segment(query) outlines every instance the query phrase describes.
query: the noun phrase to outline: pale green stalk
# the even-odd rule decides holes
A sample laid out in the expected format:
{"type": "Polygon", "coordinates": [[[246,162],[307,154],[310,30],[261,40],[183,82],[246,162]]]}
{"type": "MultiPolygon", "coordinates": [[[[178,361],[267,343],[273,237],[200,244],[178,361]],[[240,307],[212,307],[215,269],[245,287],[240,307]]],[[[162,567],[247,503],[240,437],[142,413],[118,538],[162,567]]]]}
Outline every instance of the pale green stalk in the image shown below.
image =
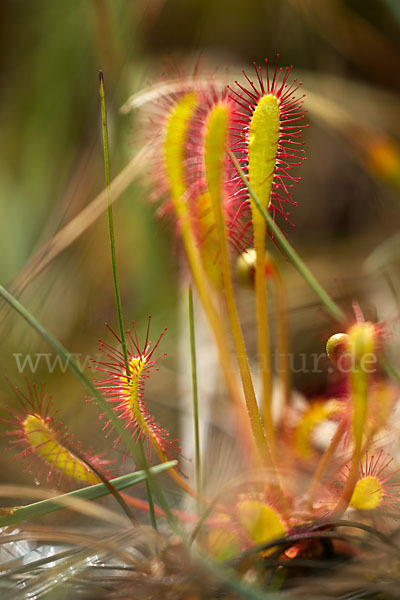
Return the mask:
{"type": "Polygon", "coordinates": [[[193,300],[193,296],[191,287],[189,287],[188,294],[189,319],[190,339],[191,364],[192,374],[193,411],[194,423],[195,453],[195,459],[196,481],[197,491],[200,497],[203,497],[202,484],[201,457],[200,446],[199,415],[198,396],[197,373],[196,348],[193,300]]]}
{"type": "MultiPolygon", "coordinates": [[[[110,190],[110,172],[109,151],[108,134],[107,117],[103,74],[101,70],[99,73],[99,85],[102,121],[103,142],[105,173],[107,195],[108,211],[109,235],[114,288],[116,304],[122,348],[127,376],[129,379],[130,370],[122,308],[117,267],[115,243],[115,236],[113,220],[113,213],[110,190]]],[[[151,489],[149,480],[146,477],[145,484],[149,505],[150,517],[153,528],[157,529],[155,512],[151,489]]],[[[146,470],[148,466],[142,442],[139,438],[138,442],[140,450],[141,459],[141,463],[146,470]]]]}
{"type": "MultiPolygon", "coordinates": [[[[0,527],[5,527],[36,518],[42,517],[52,512],[73,506],[73,501],[91,501],[107,495],[111,492],[104,483],[101,483],[78,490],[57,496],[54,498],[44,500],[27,505],[11,509],[13,513],[0,515],[0,527]]],[[[148,475],[147,471],[143,470],[110,480],[110,484],[117,490],[122,490],[146,480],[148,475]]],[[[172,461],[148,468],[152,475],[156,475],[176,466],[177,461],[172,461]]]]}
{"type": "Polygon", "coordinates": [[[211,111],[208,120],[205,139],[204,162],[208,191],[210,195],[219,242],[220,262],[226,306],[236,352],[249,421],[260,458],[264,465],[274,467],[273,457],[270,446],[270,439],[266,439],[256,397],[235,298],[231,273],[226,226],[222,208],[223,202],[223,185],[224,175],[223,166],[229,122],[227,107],[220,103],[211,111]]]}
{"type": "Polygon", "coordinates": [[[120,333],[123,353],[127,371],[127,375],[129,375],[129,365],[125,331],[119,286],[116,257],[115,241],[115,237],[113,221],[113,214],[110,190],[110,175],[109,152],[107,117],[105,100],[104,81],[102,70],[99,73],[99,82],[102,122],[104,160],[108,207],[108,213],[109,233],[111,256],[114,288],[120,333]]]}

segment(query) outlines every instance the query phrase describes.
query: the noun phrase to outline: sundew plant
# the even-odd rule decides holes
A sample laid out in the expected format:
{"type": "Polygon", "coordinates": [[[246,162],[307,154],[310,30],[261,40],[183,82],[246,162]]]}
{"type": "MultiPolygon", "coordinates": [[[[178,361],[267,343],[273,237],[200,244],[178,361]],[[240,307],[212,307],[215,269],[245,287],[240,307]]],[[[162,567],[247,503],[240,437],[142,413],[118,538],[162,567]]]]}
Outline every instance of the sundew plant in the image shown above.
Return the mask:
{"type": "MultiPolygon", "coordinates": [[[[182,330],[187,337],[192,422],[182,419],[178,435],[155,413],[146,393],[149,380],[158,377],[161,395],[166,330],[157,331],[151,320],[139,324],[133,308],[122,301],[118,268],[118,228],[113,221],[113,205],[118,193],[111,177],[104,73],[99,78],[105,173],[104,207],[107,214],[113,278],[106,284],[113,287],[115,298],[98,350],[94,340],[90,370],[83,369],[64,346],[15,295],[1,285],[0,296],[67,364],[82,386],[81,398],[70,399],[80,416],[98,411],[97,451],[77,441],[58,413],[56,391],[31,377],[21,380],[17,374],[7,373],[9,391],[1,410],[2,432],[16,469],[27,470],[36,484],[35,489],[2,484],[3,506],[0,510],[2,572],[0,587],[9,598],[277,598],[395,598],[400,581],[398,400],[400,375],[388,350],[393,341],[392,324],[368,316],[357,296],[337,302],[315,277],[291,242],[302,168],[307,156],[307,81],[300,82],[294,66],[284,66],[278,55],[230,76],[204,72],[162,80],[132,97],[123,110],[141,112],[143,146],[135,159],[146,191],[137,201],[146,202],[149,195],[156,199],[154,215],[174,230],[174,258],[181,266],[181,292],[186,308],[182,330]],[[308,285],[320,310],[330,316],[330,333],[321,332],[321,348],[330,377],[326,392],[301,399],[293,384],[287,299],[290,294],[284,273],[290,265],[308,285]],[[204,357],[198,342],[204,328],[218,375],[212,399],[205,398],[198,370],[204,357]],[[203,428],[205,411],[223,414],[225,430],[218,450],[209,447],[203,428]],[[244,287],[249,300],[246,309],[253,317],[251,331],[240,304],[244,287]],[[248,351],[250,334],[256,339],[256,351],[248,351]],[[272,346],[277,348],[278,361],[272,361],[272,346]],[[63,527],[56,519],[68,513],[63,527]],[[75,525],[73,512],[81,514],[75,525]],[[109,496],[106,504],[97,499],[109,496]]],[[[182,411],[176,397],[170,403],[182,411]]]]}

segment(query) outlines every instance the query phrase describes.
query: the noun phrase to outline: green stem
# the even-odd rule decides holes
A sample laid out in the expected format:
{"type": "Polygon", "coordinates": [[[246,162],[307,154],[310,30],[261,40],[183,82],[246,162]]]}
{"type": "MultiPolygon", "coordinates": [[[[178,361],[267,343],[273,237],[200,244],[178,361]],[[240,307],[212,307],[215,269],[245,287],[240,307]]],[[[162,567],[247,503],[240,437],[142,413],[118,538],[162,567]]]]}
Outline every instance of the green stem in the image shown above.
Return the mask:
{"type": "Polygon", "coordinates": [[[150,519],[153,529],[157,531],[158,530],[155,512],[153,499],[150,484],[147,478],[145,481],[146,493],[148,501],[149,507],[149,511],[150,519]]]}
{"type": "MultiPolygon", "coordinates": [[[[151,491],[150,480],[150,476],[146,478],[145,483],[147,497],[149,508],[149,514],[152,527],[156,530],[158,529],[157,524],[155,512],[154,503],[151,491]]],[[[144,471],[149,472],[149,468],[147,462],[142,442],[139,446],[140,454],[141,452],[142,463],[147,467],[144,471]]],[[[161,464],[166,464],[165,462],[161,464]]]]}
{"type": "Polygon", "coordinates": [[[197,377],[196,345],[195,338],[194,312],[193,305],[193,296],[191,287],[189,287],[188,294],[189,317],[190,339],[191,364],[192,374],[193,407],[194,419],[195,454],[196,484],[198,493],[201,498],[203,496],[202,485],[201,462],[200,443],[199,420],[198,394],[197,377]]]}
{"type": "Polygon", "coordinates": [[[126,364],[127,374],[129,377],[129,365],[125,331],[119,286],[116,257],[115,242],[115,237],[113,219],[113,214],[110,190],[110,174],[109,151],[107,117],[105,99],[104,80],[102,71],[99,72],[99,85],[102,120],[103,144],[104,156],[105,176],[107,193],[108,207],[108,218],[111,256],[115,297],[122,347],[124,358],[126,364]]]}
{"type": "Polygon", "coordinates": [[[286,422],[286,416],[290,398],[290,379],[288,337],[287,312],[286,301],[286,295],[283,281],[278,264],[271,255],[268,255],[268,263],[275,288],[275,305],[277,325],[278,366],[279,376],[281,382],[284,398],[283,416],[282,421],[286,422]]]}
{"type": "MultiPolygon", "coordinates": [[[[266,439],[257,402],[252,379],[244,340],[239,319],[234,293],[231,272],[226,231],[222,211],[220,206],[214,206],[214,213],[220,244],[220,257],[227,311],[231,327],[242,384],[247,410],[253,434],[262,463],[268,467],[274,466],[273,459],[269,444],[271,441],[266,439]]],[[[265,288],[265,280],[263,277],[263,283],[265,288]]]]}
{"type": "Polygon", "coordinates": [[[351,501],[356,484],[359,477],[359,468],[361,457],[361,450],[358,446],[354,450],[350,465],[349,471],[347,477],[341,496],[332,514],[337,517],[342,516],[347,509],[351,501]]]}
{"type": "Polygon", "coordinates": [[[349,471],[341,496],[335,509],[333,514],[341,516],[345,512],[349,505],[359,476],[359,469],[362,456],[362,443],[367,416],[368,406],[368,394],[369,390],[368,379],[368,375],[357,364],[350,376],[351,395],[353,407],[352,425],[354,442],[354,449],[349,471]]]}
{"type": "Polygon", "coordinates": [[[240,166],[236,158],[230,150],[228,153],[237,171],[248,191],[255,204],[265,219],[274,237],[293,265],[317,295],[330,313],[335,319],[342,323],[346,323],[346,317],[343,311],[324,289],[316,279],[296,251],[289,243],[277,225],[276,225],[268,211],[263,208],[251,187],[244,172],[240,166]]]}
{"type": "Polygon", "coordinates": [[[248,449],[253,453],[254,440],[252,433],[251,425],[247,417],[246,409],[243,405],[242,398],[231,363],[230,356],[230,349],[223,322],[220,315],[216,311],[207,277],[203,268],[200,254],[187,216],[182,219],[181,226],[181,231],[187,257],[195,285],[203,308],[215,338],[218,350],[221,369],[228,389],[234,402],[238,417],[240,420],[240,431],[248,449]]]}
{"type": "MultiPolygon", "coordinates": [[[[13,513],[5,515],[0,515],[0,527],[4,527],[43,516],[55,511],[73,507],[76,501],[91,501],[107,495],[111,492],[104,483],[94,485],[58,496],[54,498],[43,500],[24,506],[11,509],[13,513]]],[[[148,474],[144,470],[119,477],[109,481],[116,490],[122,490],[147,480],[148,474]]],[[[150,468],[149,472],[154,476],[176,466],[177,461],[171,461],[150,468]]]]}
{"type": "Polygon", "coordinates": [[[262,409],[264,422],[264,426],[272,460],[275,464],[276,460],[275,431],[272,416],[272,393],[271,376],[270,343],[266,285],[265,270],[265,226],[262,231],[262,236],[258,235],[254,235],[254,244],[256,252],[255,279],[256,310],[257,318],[257,337],[258,343],[259,365],[262,383],[262,409]]]}
{"type": "MultiPolygon", "coordinates": [[[[99,85],[102,121],[103,142],[105,175],[107,195],[109,232],[110,246],[113,276],[114,289],[121,341],[127,377],[129,378],[130,370],[122,308],[117,267],[115,243],[115,235],[113,217],[113,213],[110,190],[110,169],[109,154],[108,131],[103,72],[99,71],[99,85]]],[[[157,529],[154,508],[154,502],[152,496],[151,487],[148,479],[146,479],[145,485],[149,504],[151,521],[154,528],[157,529]]],[[[141,452],[142,464],[146,470],[148,466],[141,439],[139,442],[139,447],[141,452]]]]}

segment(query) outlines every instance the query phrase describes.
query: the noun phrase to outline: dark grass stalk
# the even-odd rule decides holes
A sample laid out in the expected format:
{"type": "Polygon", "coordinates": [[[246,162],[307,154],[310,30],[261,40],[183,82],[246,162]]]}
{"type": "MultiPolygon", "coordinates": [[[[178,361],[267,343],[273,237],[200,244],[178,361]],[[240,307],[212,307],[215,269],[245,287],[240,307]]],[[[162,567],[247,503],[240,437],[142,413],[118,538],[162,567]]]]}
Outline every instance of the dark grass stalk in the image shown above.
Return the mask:
{"type": "MultiPolygon", "coordinates": [[[[100,479],[107,488],[116,501],[120,506],[127,516],[131,521],[134,526],[139,525],[139,521],[138,520],[131,509],[126,503],[122,495],[118,491],[104,475],[92,464],[81,455],[77,454],[78,458],[84,463],[85,463],[87,467],[93,471],[96,476],[100,479]]],[[[148,484],[147,476],[145,482],[148,484]]]]}
{"type": "MultiPolygon", "coordinates": [[[[130,372],[124,323],[117,266],[115,242],[115,235],[113,217],[113,213],[110,190],[110,173],[109,150],[107,116],[103,72],[99,71],[99,85],[102,121],[103,143],[105,175],[107,195],[108,211],[109,234],[113,279],[116,305],[122,348],[125,364],[127,377],[129,378],[130,372]]],[[[145,486],[149,504],[151,522],[153,527],[157,529],[153,498],[149,479],[146,479],[145,486]]],[[[141,439],[138,442],[140,450],[142,466],[147,470],[148,466],[141,439]]]]}
{"type": "MultiPolygon", "coordinates": [[[[148,478],[146,478],[145,482],[147,498],[148,499],[150,520],[153,528],[156,530],[158,529],[157,524],[155,512],[154,503],[150,483],[148,478]]],[[[144,450],[142,442],[139,445],[139,451],[141,455],[142,463],[147,464],[144,450]]]]}
{"type": "Polygon", "coordinates": [[[201,531],[206,522],[206,520],[211,514],[214,509],[218,499],[215,498],[202,513],[198,522],[192,531],[189,537],[188,542],[188,547],[190,547],[193,543],[201,531]]]}
{"type": "MultiPolygon", "coordinates": [[[[365,523],[350,520],[342,519],[337,520],[328,520],[323,522],[323,526],[336,528],[340,527],[344,527],[358,529],[367,533],[375,537],[385,544],[390,546],[397,551],[398,554],[400,554],[400,548],[389,536],[375,528],[365,523]]],[[[316,529],[322,525],[315,524],[311,529],[316,529]]],[[[362,538],[359,539],[362,541],[362,538]]]]}
{"type": "Polygon", "coordinates": [[[202,475],[201,460],[200,443],[199,420],[198,392],[197,377],[196,343],[195,336],[194,312],[193,301],[193,296],[191,287],[189,287],[188,294],[189,318],[190,340],[191,365],[192,375],[193,408],[194,418],[195,455],[195,461],[196,481],[197,491],[200,497],[203,497],[202,482],[202,475]]]}

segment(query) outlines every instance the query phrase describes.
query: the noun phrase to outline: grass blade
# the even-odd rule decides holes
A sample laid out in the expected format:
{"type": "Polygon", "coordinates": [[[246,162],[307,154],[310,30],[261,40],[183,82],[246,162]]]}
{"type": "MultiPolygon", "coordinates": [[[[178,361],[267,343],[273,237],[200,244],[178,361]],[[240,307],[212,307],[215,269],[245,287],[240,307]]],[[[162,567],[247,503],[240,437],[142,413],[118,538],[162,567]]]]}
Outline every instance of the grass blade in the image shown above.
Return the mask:
{"type": "MultiPolygon", "coordinates": [[[[51,499],[44,500],[15,509],[12,514],[0,515],[0,527],[3,527],[40,517],[50,513],[73,505],[74,501],[89,501],[94,500],[109,494],[110,492],[106,485],[102,483],[64,494],[51,499]]],[[[122,490],[146,480],[148,476],[145,469],[137,472],[126,475],[110,480],[110,482],[116,490],[122,490]]],[[[156,475],[176,466],[177,461],[168,461],[170,462],[157,465],[148,469],[151,475],[156,475]]]]}
{"type": "Polygon", "coordinates": [[[244,172],[240,166],[236,158],[233,153],[229,151],[229,155],[237,171],[254,202],[266,221],[268,225],[279,245],[293,265],[317,295],[330,313],[336,320],[342,323],[346,323],[346,317],[343,311],[320,284],[311,272],[293,247],[288,242],[278,226],[275,223],[268,211],[264,209],[251,187],[244,172]]]}

